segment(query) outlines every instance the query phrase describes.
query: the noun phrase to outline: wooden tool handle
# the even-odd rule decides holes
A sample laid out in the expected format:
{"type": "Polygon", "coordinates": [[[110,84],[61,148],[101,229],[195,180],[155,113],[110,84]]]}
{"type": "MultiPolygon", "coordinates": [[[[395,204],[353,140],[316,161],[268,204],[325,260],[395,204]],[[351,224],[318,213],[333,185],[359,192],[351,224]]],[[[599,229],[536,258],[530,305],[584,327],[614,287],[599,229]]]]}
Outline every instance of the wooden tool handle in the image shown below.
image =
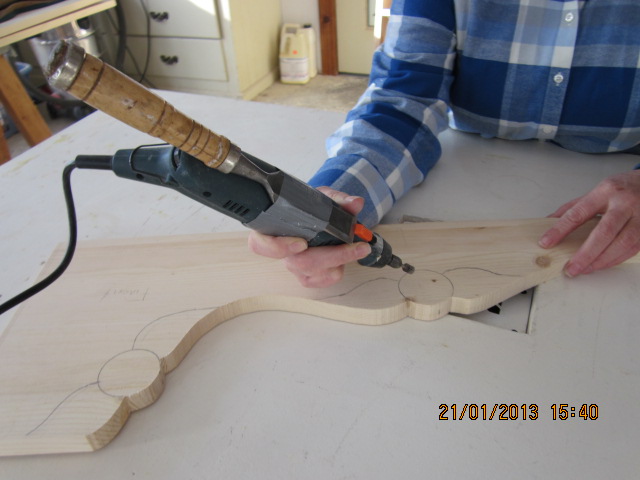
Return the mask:
{"type": "Polygon", "coordinates": [[[231,145],[228,139],[213,132],[176,109],[166,101],[145,87],[94,56],[87,53],[81,48],[68,42],[61,42],[54,50],[49,63],[47,75],[50,85],[66,91],[84,102],[145,133],[155,136],[197,158],[211,168],[218,168],[228,155],[231,145]]]}

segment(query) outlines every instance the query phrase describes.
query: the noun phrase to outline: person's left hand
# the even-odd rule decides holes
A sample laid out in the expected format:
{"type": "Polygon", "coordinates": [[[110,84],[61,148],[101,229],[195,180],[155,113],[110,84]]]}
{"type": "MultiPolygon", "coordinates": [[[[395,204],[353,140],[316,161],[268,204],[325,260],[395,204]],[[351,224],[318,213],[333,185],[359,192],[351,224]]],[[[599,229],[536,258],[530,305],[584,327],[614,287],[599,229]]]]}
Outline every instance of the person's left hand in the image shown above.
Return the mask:
{"type": "Polygon", "coordinates": [[[603,180],[590,192],[565,204],[549,216],[558,218],[557,223],[540,237],[539,243],[542,248],[550,248],[558,244],[571,232],[596,215],[601,215],[601,219],[582,245],[564,267],[565,275],[572,277],[611,267],[621,263],[638,253],[640,249],[640,170],[617,174],[603,180]]]}

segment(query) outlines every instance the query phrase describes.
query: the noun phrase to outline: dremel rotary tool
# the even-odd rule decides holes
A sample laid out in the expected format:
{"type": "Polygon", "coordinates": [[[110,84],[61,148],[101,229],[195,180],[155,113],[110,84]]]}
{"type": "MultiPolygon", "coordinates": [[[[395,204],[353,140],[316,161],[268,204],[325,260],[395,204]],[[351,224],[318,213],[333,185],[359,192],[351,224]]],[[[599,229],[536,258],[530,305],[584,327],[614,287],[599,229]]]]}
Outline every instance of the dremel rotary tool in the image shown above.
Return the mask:
{"type": "Polygon", "coordinates": [[[111,169],[119,176],[171,188],[238,221],[259,232],[276,236],[291,236],[304,238],[311,247],[364,241],[371,245],[371,255],[358,261],[363,266],[401,268],[409,274],[415,269],[393,254],[391,246],[377,233],[372,232],[324,194],[273,166],[246,153],[223,137],[202,126],[138,83],[72,43],[60,42],[52,53],[47,75],[50,84],[71,94],[88,104],[145,133],[158,137],[173,146],[143,146],[135,149],[118,151],[114,156],[79,155],[74,163],[77,168],[111,169]]]}
{"type": "Polygon", "coordinates": [[[371,244],[371,254],[358,261],[363,266],[402,268],[405,272],[412,273],[414,269],[392,253],[392,248],[379,234],[372,232],[324,194],[267,163],[241,151],[233,150],[235,167],[228,175],[216,169],[209,168],[200,161],[175,147],[164,145],[148,145],[116,152],[115,156],[81,155],[75,159],[76,168],[112,169],[117,176],[171,188],[242,223],[246,226],[262,233],[277,236],[285,235],[304,238],[310,246],[334,245],[362,241],[371,244]]]}

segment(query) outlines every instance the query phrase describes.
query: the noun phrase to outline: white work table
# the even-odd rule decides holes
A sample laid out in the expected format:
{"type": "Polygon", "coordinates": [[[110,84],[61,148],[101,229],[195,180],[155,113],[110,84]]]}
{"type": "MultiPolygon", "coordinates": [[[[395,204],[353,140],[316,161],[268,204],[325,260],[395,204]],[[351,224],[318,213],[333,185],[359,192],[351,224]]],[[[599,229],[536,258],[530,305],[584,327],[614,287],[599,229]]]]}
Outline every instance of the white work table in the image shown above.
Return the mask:
{"type": "MultiPolygon", "coordinates": [[[[166,390],[155,404],[134,414],[112,443],[94,453],[0,458],[0,479],[137,478],[169,479],[224,478],[242,479],[603,478],[630,479],[640,475],[640,337],[639,306],[640,270],[637,263],[574,279],[558,278],[536,288],[528,333],[517,333],[451,315],[430,323],[407,319],[388,326],[364,327],[297,314],[274,312],[253,313],[230,320],[203,337],[167,380],[166,390]],[[465,404],[486,405],[489,415],[495,404],[517,405],[516,420],[479,419],[439,419],[440,404],[457,405],[458,415],[465,404]],[[551,406],[563,404],[576,408],[574,418],[553,421],[551,406]],[[581,405],[597,405],[597,420],[584,420],[578,416],[581,405]],[[538,406],[537,419],[530,418],[532,403],[538,406]]],[[[397,222],[405,215],[444,220],[545,217],[565,201],[587,192],[604,176],[631,169],[640,159],[629,155],[592,156],[575,154],[541,142],[505,142],[447,131],[442,137],[444,156],[425,182],[397,204],[385,221],[397,222]]],[[[31,285],[54,248],[67,240],[67,221],[61,186],[61,168],[79,154],[105,154],[157,141],[97,112],[0,167],[1,302],[31,285]]],[[[176,107],[263,160],[306,180],[325,159],[324,140],[343,120],[343,114],[184,94],[161,92],[176,107]]],[[[71,179],[78,212],[79,240],[242,230],[241,225],[170,190],[121,179],[106,171],[75,171],[71,179]]],[[[12,312],[0,317],[0,332],[9,323],[12,312]]]]}

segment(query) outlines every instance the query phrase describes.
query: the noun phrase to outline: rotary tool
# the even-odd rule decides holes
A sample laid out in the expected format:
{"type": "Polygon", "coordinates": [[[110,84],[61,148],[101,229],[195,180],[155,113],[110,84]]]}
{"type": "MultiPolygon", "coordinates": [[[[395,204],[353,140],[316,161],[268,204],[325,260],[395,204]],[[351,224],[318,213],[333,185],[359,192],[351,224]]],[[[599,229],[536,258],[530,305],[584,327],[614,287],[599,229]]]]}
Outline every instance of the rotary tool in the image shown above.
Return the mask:
{"type": "Polygon", "coordinates": [[[164,140],[171,145],[149,145],[116,152],[113,156],[79,155],[74,162],[77,168],[109,169],[121,177],[171,188],[240,222],[250,228],[267,235],[302,237],[312,246],[333,245],[363,241],[371,245],[371,254],[358,261],[361,265],[380,268],[388,265],[413,274],[414,268],[393,254],[391,246],[379,234],[372,232],[326,195],[275,167],[245,152],[225,138],[214,133],[176,109],[163,99],[117,70],[72,43],[63,41],[54,48],[46,74],[50,84],[73,95],[88,104],[139,130],[164,140]]]}

